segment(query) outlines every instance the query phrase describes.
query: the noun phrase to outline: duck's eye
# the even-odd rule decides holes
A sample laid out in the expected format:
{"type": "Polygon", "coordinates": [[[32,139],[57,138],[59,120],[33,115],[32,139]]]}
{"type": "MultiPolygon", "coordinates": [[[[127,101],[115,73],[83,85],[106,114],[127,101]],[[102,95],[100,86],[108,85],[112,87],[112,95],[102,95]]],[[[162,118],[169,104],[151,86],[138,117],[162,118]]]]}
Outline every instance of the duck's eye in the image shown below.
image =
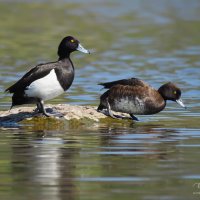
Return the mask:
{"type": "Polygon", "coordinates": [[[176,95],[177,93],[177,91],[175,91],[172,93],[176,95]]]}
{"type": "Polygon", "coordinates": [[[70,42],[73,43],[76,41],[72,39],[71,38],[70,42]]]}

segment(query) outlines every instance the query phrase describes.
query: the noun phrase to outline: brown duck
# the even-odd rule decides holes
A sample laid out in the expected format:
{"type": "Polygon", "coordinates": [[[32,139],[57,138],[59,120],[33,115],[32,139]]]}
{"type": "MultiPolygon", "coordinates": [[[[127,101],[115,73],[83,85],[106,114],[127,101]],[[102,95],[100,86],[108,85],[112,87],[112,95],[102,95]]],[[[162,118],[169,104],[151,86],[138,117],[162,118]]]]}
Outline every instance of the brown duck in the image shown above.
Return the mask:
{"type": "Polygon", "coordinates": [[[182,107],[186,108],[181,99],[181,91],[176,85],[171,82],[169,82],[163,85],[157,90],[152,87],[143,81],[139,79],[135,78],[125,79],[111,82],[101,83],[98,85],[102,85],[105,89],[109,89],[105,93],[101,95],[100,100],[100,104],[97,109],[100,113],[103,109],[107,109],[108,115],[114,118],[119,118],[113,115],[111,110],[118,112],[128,113],[133,120],[139,120],[133,115],[149,115],[157,113],[161,111],[165,108],[167,100],[175,101],[182,107]]]}

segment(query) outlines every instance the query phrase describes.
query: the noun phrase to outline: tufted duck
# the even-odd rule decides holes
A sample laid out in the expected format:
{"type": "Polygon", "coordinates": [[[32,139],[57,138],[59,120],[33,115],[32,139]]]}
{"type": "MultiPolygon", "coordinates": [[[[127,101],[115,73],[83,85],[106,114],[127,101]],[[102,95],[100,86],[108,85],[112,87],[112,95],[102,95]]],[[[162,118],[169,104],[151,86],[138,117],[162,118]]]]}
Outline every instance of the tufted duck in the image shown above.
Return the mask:
{"type": "Polygon", "coordinates": [[[111,110],[119,112],[128,113],[133,120],[139,120],[133,115],[148,115],[157,113],[161,111],[165,108],[167,100],[175,101],[182,107],[186,108],[181,99],[180,100],[181,94],[181,90],[173,83],[169,82],[163,85],[157,90],[153,88],[149,85],[143,81],[136,78],[129,79],[125,79],[112,82],[102,83],[98,84],[104,86],[104,88],[109,89],[105,93],[101,95],[100,100],[100,104],[97,110],[98,110],[99,112],[106,108],[110,117],[117,118],[118,117],[112,114],[111,110]]]}
{"type": "Polygon", "coordinates": [[[58,57],[59,55],[58,61],[38,65],[33,68],[28,72],[18,81],[13,85],[5,90],[13,94],[12,99],[12,104],[11,108],[16,105],[28,104],[32,103],[36,103],[38,112],[42,113],[46,116],[51,116],[57,114],[48,113],[44,108],[44,101],[54,98],[62,93],[68,89],[71,85],[74,79],[74,67],[72,62],[70,58],[70,53],[71,53],[77,50],[86,53],[91,53],[81,45],[78,40],[71,36],[68,36],[63,39],[59,45],[58,50],[58,57]]]}

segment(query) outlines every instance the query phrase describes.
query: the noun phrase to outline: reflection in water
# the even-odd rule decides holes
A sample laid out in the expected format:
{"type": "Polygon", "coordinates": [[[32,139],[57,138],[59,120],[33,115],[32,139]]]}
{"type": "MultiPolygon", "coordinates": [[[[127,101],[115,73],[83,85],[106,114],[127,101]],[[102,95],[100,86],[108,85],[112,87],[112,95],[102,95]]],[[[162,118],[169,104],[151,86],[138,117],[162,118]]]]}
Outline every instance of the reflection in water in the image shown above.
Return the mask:
{"type": "Polygon", "coordinates": [[[165,129],[159,130],[157,126],[138,126],[130,123],[123,127],[119,124],[116,124],[108,126],[104,125],[99,127],[95,130],[95,134],[89,132],[89,138],[87,134],[76,138],[73,132],[70,135],[72,139],[65,139],[66,136],[56,137],[56,133],[46,132],[43,136],[40,132],[36,138],[28,139],[26,134],[15,135],[15,140],[12,141],[12,175],[19,174],[21,176],[13,176],[13,182],[18,182],[23,185],[28,190],[32,191],[32,185],[37,189],[37,195],[39,195],[49,199],[75,199],[78,193],[77,188],[77,180],[82,186],[82,182],[94,181],[99,182],[105,181],[112,182],[134,182],[149,181],[149,178],[141,177],[136,165],[134,165],[130,168],[128,162],[141,159],[155,160],[166,160],[168,156],[173,150],[167,146],[158,144],[166,140],[166,141],[170,141],[175,131],[163,130],[165,129]],[[87,173],[97,166],[98,170],[93,172],[93,176],[87,173]],[[27,186],[26,183],[31,183],[31,187],[27,186]],[[92,159],[88,164],[88,158],[92,159]],[[82,170],[85,174],[79,174],[82,170]],[[124,155],[127,160],[122,157],[124,155]],[[87,167],[89,170],[85,170],[87,167]],[[88,145],[92,147],[87,147],[88,145]]]}
{"type": "MultiPolygon", "coordinates": [[[[136,190],[141,190],[141,184],[146,190],[151,182],[151,191],[162,190],[158,185],[161,182],[175,176],[177,178],[184,173],[179,167],[178,162],[182,165],[188,165],[182,160],[183,155],[181,142],[186,139],[186,135],[182,137],[183,129],[164,128],[159,124],[150,125],[149,123],[143,124],[124,121],[126,122],[105,123],[94,126],[89,126],[82,124],[76,126],[72,125],[67,126],[72,128],[61,131],[47,130],[36,132],[34,127],[32,127],[35,132],[31,132],[31,127],[28,128],[28,134],[25,129],[15,130],[11,133],[7,132],[11,136],[9,140],[11,144],[11,155],[10,159],[11,167],[11,175],[12,179],[8,181],[12,186],[12,192],[17,196],[22,194],[21,188],[34,199],[40,198],[49,199],[78,199],[83,196],[87,199],[92,191],[96,195],[101,195],[102,191],[112,194],[112,191],[122,191],[127,194],[127,197],[132,194],[132,183],[136,190]],[[126,185],[126,188],[122,188],[126,185]]],[[[149,195],[149,189],[141,195],[149,195]]],[[[111,197],[115,200],[117,193],[114,193],[111,197]]],[[[168,188],[175,186],[172,184],[167,186],[168,188]]]]}
{"type": "Polygon", "coordinates": [[[76,148],[61,148],[64,144],[63,139],[55,137],[51,138],[45,137],[28,141],[26,141],[26,145],[21,144],[22,140],[26,140],[26,135],[21,135],[14,139],[20,140],[19,144],[12,144],[12,175],[21,174],[20,178],[14,176],[14,182],[18,182],[24,186],[31,193],[37,191],[37,197],[45,197],[45,199],[50,199],[54,200],[61,199],[73,199],[76,195],[75,188],[74,184],[72,180],[74,177],[74,171],[75,167],[73,162],[73,158],[76,154],[77,150],[76,148]],[[31,187],[35,187],[33,192],[31,187]]]}
{"type": "Polygon", "coordinates": [[[176,144],[178,141],[174,139],[174,135],[178,133],[178,131],[170,129],[159,129],[161,125],[155,126],[157,125],[151,126],[148,125],[144,126],[139,126],[130,124],[130,129],[119,127],[103,127],[105,128],[100,130],[103,136],[101,138],[101,145],[102,151],[97,153],[112,155],[118,156],[123,155],[135,156],[142,155],[145,157],[155,159],[167,159],[167,154],[174,150],[166,146],[158,145],[163,142],[168,142],[176,144]]]}

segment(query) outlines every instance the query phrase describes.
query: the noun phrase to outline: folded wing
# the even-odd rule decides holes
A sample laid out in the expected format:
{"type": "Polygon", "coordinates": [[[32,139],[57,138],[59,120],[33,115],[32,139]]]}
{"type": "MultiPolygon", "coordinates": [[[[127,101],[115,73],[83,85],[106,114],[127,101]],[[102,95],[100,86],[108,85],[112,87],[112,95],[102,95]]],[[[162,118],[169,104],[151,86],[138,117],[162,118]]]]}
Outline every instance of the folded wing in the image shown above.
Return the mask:
{"type": "Polygon", "coordinates": [[[53,63],[42,64],[38,65],[37,66],[33,68],[24,75],[21,79],[11,86],[4,91],[6,91],[12,93],[23,91],[28,86],[33,82],[38,79],[42,78],[50,73],[51,70],[55,68],[55,62],[51,62],[53,63]]]}
{"type": "Polygon", "coordinates": [[[109,89],[114,86],[117,85],[123,85],[136,86],[140,86],[144,87],[148,85],[147,84],[141,80],[136,78],[131,78],[129,79],[124,79],[116,81],[110,82],[100,83],[97,85],[102,85],[105,89],[109,89]]]}

